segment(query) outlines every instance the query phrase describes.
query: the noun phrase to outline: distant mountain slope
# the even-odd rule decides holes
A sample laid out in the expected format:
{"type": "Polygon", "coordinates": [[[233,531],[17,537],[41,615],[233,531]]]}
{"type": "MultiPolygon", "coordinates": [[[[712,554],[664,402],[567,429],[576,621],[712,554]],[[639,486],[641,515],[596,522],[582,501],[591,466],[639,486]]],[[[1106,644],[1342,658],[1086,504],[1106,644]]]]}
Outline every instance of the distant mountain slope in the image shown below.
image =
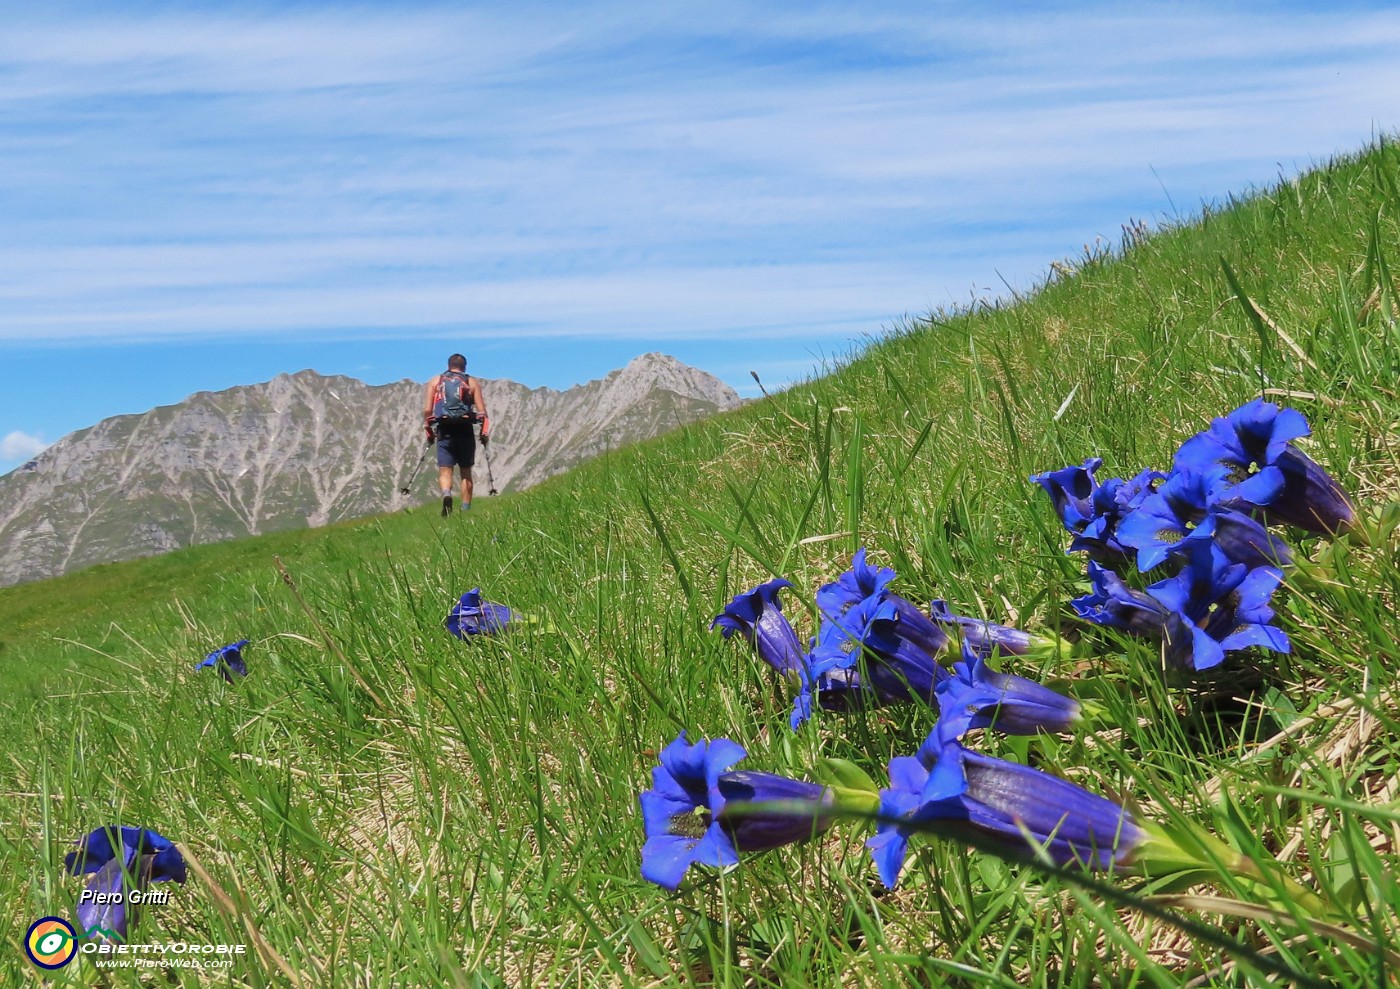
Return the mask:
{"type": "MultiPolygon", "coordinates": [[[[61,574],[78,567],[275,530],[319,525],[419,502],[436,491],[436,474],[430,462],[420,471],[411,496],[398,495],[420,454],[422,384],[406,380],[381,386],[305,370],[260,384],[195,394],[180,403],[141,414],[114,417],[64,438],[37,458],[37,469],[0,476],[0,586],[61,574]]],[[[716,378],[653,352],[600,379],[562,391],[532,389],[508,380],[481,380],[493,423],[492,470],[500,490],[525,488],[605,450],[648,437],[740,403],[735,392],[716,378]]],[[[478,456],[478,491],[485,493],[485,472],[478,456]]]]}

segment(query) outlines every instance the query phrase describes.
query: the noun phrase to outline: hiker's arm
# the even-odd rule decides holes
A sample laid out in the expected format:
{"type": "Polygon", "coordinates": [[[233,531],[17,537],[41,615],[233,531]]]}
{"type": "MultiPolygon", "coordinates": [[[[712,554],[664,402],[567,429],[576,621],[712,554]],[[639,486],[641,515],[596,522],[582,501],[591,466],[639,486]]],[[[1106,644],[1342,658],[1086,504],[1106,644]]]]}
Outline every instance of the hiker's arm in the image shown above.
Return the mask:
{"type": "Polygon", "coordinates": [[[440,376],[434,376],[427,384],[425,389],[423,405],[423,414],[425,421],[432,417],[435,398],[440,379],[440,376]]]}
{"type": "Polygon", "coordinates": [[[440,376],[434,376],[427,384],[424,397],[423,418],[426,437],[430,441],[434,438],[432,423],[433,410],[435,395],[440,376]]]}
{"type": "Polygon", "coordinates": [[[483,443],[490,438],[491,426],[488,414],[479,380],[473,377],[471,384],[474,404],[480,417],[481,423],[481,435],[483,443]]]}

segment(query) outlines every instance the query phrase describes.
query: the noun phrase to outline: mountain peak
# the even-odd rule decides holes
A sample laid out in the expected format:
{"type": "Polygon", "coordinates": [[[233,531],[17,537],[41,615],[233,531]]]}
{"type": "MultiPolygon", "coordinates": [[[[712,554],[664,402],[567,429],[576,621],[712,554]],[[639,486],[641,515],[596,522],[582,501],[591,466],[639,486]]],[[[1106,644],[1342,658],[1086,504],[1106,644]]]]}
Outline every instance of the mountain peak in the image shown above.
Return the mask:
{"type": "MultiPolygon", "coordinates": [[[[38,457],[37,470],[0,476],[0,586],[54,575],[89,564],[130,558],[273,530],[311,526],[404,507],[435,494],[436,472],[419,470],[413,495],[402,497],[420,447],[422,384],[407,380],[371,387],[359,380],[305,368],[261,383],[193,394],[181,402],[141,414],[114,417],[63,438],[38,457]]],[[[643,354],[602,379],[561,391],[532,389],[505,379],[481,379],[493,422],[492,477],[502,490],[518,490],[567,469],[599,453],[740,404],[737,395],[720,381],[663,353],[643,354]]]]}

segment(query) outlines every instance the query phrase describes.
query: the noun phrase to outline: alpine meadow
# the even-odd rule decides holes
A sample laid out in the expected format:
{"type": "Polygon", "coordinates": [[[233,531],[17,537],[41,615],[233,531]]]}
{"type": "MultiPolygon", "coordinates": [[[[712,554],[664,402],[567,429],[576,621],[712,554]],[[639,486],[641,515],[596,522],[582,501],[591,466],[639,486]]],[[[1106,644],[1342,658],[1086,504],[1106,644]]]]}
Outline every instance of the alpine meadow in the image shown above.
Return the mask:
{"type": "Polygon", "coordinates": [[[877,338],[819,379],[594,460],[523,493],[479,498],[472,512],[441,519],[436,504],[311,530],[211,545],[0,590],[0,886],[5,984],[303,986],[1380,986],[1400,983],[1400,568],[1400,149],[1387,140],[1297,177],[1153,226],[1127,221],[1120,238],[1053,265],[1037,291],[930,315],[877,338]],[[1158,471],[1138,494],[1163,498],[1192,441],[1243,408],[1277,408],[1276,447],[1330,475],[1307,491],[1352,516],[1311,527],[1238,492],[1277,467],[1239,462],[1231,501],[1263,557],[1196,614],[1166,586],[1197,564],[1157,544],[1220,552],[1225,522],[1189,518],[1165,544],[1161,524],[1120,548],[1113,594],[1076,546],[1092,531],[1069,516],[1105,479],[1158,471]],[[24,954],[32,922],[83,916],[84,871],[115,889],[171,891],[167,902],[102,917],[97,940],[246,946],[230,968],[99,968],[96,952],[44,974],[24,954]],[[887,626],[936,629],[925,680],[895,668],[872,630],[823,655],[831,615],[819,596],[852,581],[879,583],[887,626]],[[938,709],[963,681],[992,691],[989,703],[938,709]],[[150,829],[115,859],[116,827],[150,829]]]}

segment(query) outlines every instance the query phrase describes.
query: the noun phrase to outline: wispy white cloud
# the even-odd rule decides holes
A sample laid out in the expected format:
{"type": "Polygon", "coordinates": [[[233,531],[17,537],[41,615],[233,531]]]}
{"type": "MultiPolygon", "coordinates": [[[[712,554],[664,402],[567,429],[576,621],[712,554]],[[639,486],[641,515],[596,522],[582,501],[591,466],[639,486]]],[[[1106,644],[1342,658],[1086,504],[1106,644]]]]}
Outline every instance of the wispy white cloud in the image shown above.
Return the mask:
{"type": "Polygon", "coordinates": [[[475,331],[533,338],[577,336],[671,339],[800,336],[820,326],[867,327],[899,312],[890,308],[889,298],[925,293],[926,271],[867,264],[785,265],[622,271],[586,275],[495,280],[442,280],[430,285],[321,287],[316,285],[262,286],[256,293],[225,289],[161,298],[154,304],[142,297],[98,310],[83,303],[51,313],[22,316],[0,310],[0,338],[22,339],[39,324],[48,336],[92,337],[110,329],[139,327],[143,339],[187,333],[189,325],[200,325],[206,333],[235,334],[256,326],[263,332],[298,330],[325,320],[342,331],[356,330],[375,335],[401,332],[404,326],[434,327],[470,325],[475,331]],[[660,312],[675,315],[670,321],[657,318],[660,312]]]}
{"type": "Polygon", "coordinates": [[[0,342],[248,336],[430,335],[460,325],[505,340],[570,336],[702,341],[807,337],[822,350],[1005,278],[1028,286],[1051,261],[1126,220],[1169,209],[1158,177],[1181,208],[1359,146],[1376,130],[1400,126],[1400,18],[1362,5],[1314,14],[1286,4],[1016,7],[1010,12],[922,2],[868,8],[722,2],[710,5],[594,3],[463,10],[436,6],[129,8],[118,18],[104,5],[45,21],[41,6],[0,33],[0,202],[8,229],[0,260],[0,342]]]}
{"type": "Polygon", "coordinates": [[[29,435],[19,431],[11,431],[0,439],[0,461],[12,461],[27,460],[36,456],[50,445],[38,437],[29,435]]]}

